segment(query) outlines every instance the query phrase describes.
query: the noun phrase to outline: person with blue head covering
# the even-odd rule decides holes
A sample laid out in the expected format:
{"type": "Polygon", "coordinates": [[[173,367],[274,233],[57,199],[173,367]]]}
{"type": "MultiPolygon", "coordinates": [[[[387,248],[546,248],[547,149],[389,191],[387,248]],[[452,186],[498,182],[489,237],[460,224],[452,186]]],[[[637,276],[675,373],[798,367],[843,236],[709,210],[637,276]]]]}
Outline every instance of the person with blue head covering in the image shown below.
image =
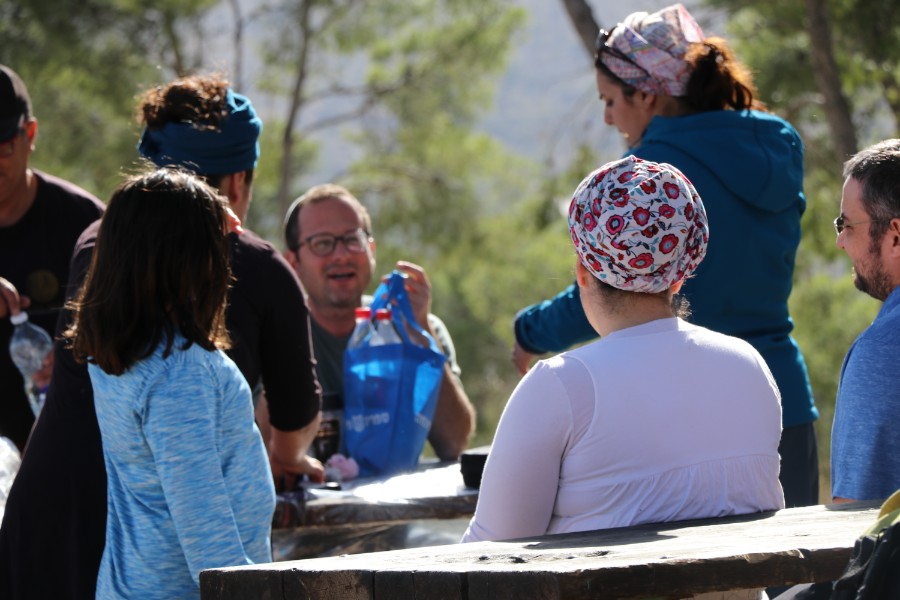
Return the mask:
{"type": "MultiPolygon", "coordinates": [[[[8,498],[6,520],[17,525],[0,543],[0,555],[16,557],[16,568],[9,586],[0,576],[0,598],[52,597],[57,598],[93,598],[106,535],[106,473],[88,369],[75,361],[71,351],[59,347],[55,355],[54,374],[42,416],[34,430],[14,489],[8,498]],[[46,548],[55,548],[53,567],[60,577],[44,577],[46,548]],[[61,510],[57,498],[65,498],[66,510],[61,510]]],[[[325,479],[322,463],[306,455],[320,423],[321,390],[314,369],[307,308],[299,280],[277,249],[246,228],[240,233],[228,234],[234,280],[228,291],[226,326],[233,344],[228,353],[253,391],[267,399],[256,407],[260,428],[267,431],[269,460],[276,486],[291,487],[302,474],[317,482],[325,479]],[[269,414],[263,422],[258,415],[269,414]]],[[[233,212],[245,222],[252,197],[253,176],[258,160],[262,122],[248,98],[234,91],[222,76],[195,74],[146,91],[140,101],[138,116],[144,128],[138,147],[140,154],[160,167],[171,166],[194,171],[226,197],[233,212]]],[[[72,258],[70,295],[78,289],[90,262],[100,221],[90,226],[79,239],[72,258]]],[[[63,315],[59,324],[66,326],[69,315],[63,315]]]]}
{"type": "MultiPolygon", "coordinates": [[[[229,174],[255,169],[260,153],[258,140],[262,130],[262,123],[249,99],[229,88],[225,92],[222,112],[205,113],[194,106],[183,104],[176,106],[183,110],[179,120],[170,120],[174,115],[160,109],[173,99],[167,96],[182,94],[184,90],[179,86],[178,90],[157,88],[148,94],[144,107],[145,128],[138,144],[139,153],[159,166],[168,165],[178,165],[208,176],[229,174]]],[[[221,96],[215,95],[211,100],[217,104],[221,102],[221,96]]]]}
{"type": "MultiPolygon", "coordinates": [[[[321,395],[313,364],[308,315],[301,287],[292,270],[275,248],[251,232],[246,230],[242,235],[231,235],[236,282],[229,298],[229,307],[226,317],[236,343],[230,353],[254,390],[264,389],[267,402],[260,407],[262,416],[268,410],[268,423],[260,423],[267,437],[271,437],[270,458],[277,484],[281,478],[293,479],[303,473],[320,480],[325,474],[320,463],[306,454],[317,430],[321,395]]],[[[206,75],[181,78],[165,86],[150,89],[144,95],[139,112],[144,129],[138,145],[139,153],[158,166],[174,165],[191,170],[204,177],[228,199],[231,208],[243,223],[246,219],[252,197],[253,173],[259,158],[259,138],[263,125],[250,100],[232,89],[224,78],[206,75]]]]}
{"type": "Polygon", "coordinates": [[[177,166],[188,169],[203,176],[229,198],[232,210],[245,222],[249,207],[253,174],[260,155],[259,140],[263,125],[250,100],[228,87],[227,82],[217,77],[194,76],[178,80],[167,86],[154,88],[145,93],[140,110],[140,117],[144,127],[137,149],[141,155],[158,166],[177,166]],[[231,184],[242,184],[233,189],[231,184]]]}

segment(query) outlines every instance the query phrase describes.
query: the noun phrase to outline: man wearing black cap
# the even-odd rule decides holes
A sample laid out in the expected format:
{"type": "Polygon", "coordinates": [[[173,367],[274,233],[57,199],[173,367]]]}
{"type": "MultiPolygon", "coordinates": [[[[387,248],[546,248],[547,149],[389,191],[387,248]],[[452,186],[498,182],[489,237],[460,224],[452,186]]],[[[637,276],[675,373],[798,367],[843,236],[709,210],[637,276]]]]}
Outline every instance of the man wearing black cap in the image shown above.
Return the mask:
{"type": "Polygon", "coordinates": [[[69,278],[69,261],[75,242],[82,231],[102,214],[104,206],[97,198],[73,184],[30,168],[28,162],[35,145],[38,127],[27,90],[20,77],[10,68],[0,64],[0,436],[8,437],[22,450],[35,420],[24,390],[24,383],[9,354],[9,341],[13,329],[8,316],[28,307],[30,320],[52,334],[69,278]]]}

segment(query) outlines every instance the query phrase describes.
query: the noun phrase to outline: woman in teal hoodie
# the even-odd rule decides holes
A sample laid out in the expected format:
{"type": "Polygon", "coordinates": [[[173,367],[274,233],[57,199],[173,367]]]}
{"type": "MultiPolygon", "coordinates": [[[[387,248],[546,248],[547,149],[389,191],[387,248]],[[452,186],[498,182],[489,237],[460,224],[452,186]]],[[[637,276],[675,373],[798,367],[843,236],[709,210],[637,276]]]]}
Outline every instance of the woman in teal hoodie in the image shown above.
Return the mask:
{"type": "MultiPolygon", "coordinates": [[[[684,6],[677,4],[654,13],[634,12],[610,32],[600,31],[595,61],[597,85],[606,123],[619,129],[629,146],[627,153],[647,160],[673,164],[693,182],[708,210],[710,237],[707,258],[681,291],[692,306],[693,323],[747,340],[762,354],[775,378],[782,396],[781,480],[788,507],[818,504],[818,464],[813,423],[818,418],[803,357],[790,335],[793,325],[788,309],[796,251],[801,236],[800,220],[806,205],[803,190],[803,144],[792,125],[762,109],[747,69],[735,59],[723,38],[707,38],[684,6]]],[[[596,336],[582,310],[578,289],[574,284],[555,297],[523,309],[516,317],[514,361],[523,374],[536,354],[558,352],[596,336]]]]}

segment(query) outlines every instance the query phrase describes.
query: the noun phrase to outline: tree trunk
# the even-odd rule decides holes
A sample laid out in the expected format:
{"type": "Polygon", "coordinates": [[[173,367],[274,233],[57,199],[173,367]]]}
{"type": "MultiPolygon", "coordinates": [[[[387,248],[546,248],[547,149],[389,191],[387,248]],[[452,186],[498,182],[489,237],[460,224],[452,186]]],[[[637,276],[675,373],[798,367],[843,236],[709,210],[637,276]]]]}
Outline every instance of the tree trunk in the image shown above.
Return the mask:
{"type": "Polygon", "coordinates": [[[244,22],[241,11],[239,0],[229,0],[229,4],[232,12],[234,22],[233,45],[235,54],[234,63],[234,68],[232,80],[234,89],[244,92],[243,71],[243,44],[244,22]]]}
{"type": "Polygon", "coordinates": [[[894,136],[900,138],[900,83],[890,70],[886,68],[881,71],[881,85],[884,92],[884,97],[894,116],[895,131],[894,136]]]}
{"type": "Polygon", "coordinates": [[[312,2],[304,1],[301,7],[299,27],[302,39],[297,59],[296,73],[282,140],[282,153],[279,174],[279,183],[277,198],[280,214],[285,214],[291,203],[291,186],[293,179],[294,128],[296,124],[297,118],[304,101],[303,96],[306,81],[308,54],[311,41],[312,31],[310,16],[312,2]]]}
{"type": "Polygon", "coordinates": [[[809,24],[809,30],[812,66],[817,87],[824,98],[824,109],[832,137],[837,161],[840,165],[858,150],[856,131],[852,121],[852,113],[849,101],[843,93],[840,76],[834,54],[833,39],[824,0],[806,0],[807,15],[809,24]]]}
{"type": "Polygon", "coordinates": [[[599,27],[593,16],[591,8],[586,0],[562,0],[562,2],[576,31],[576,32],[589,56],[593,59],[596,51],[596,41],[599,31],[599,27]]]}

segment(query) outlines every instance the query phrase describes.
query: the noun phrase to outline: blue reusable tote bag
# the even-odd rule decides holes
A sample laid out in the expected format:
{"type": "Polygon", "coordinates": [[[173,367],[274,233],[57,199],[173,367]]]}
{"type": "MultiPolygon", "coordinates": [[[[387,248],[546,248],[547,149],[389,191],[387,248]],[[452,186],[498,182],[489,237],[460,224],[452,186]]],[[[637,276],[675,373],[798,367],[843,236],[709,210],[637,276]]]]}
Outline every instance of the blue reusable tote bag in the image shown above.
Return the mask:
{"type": "Polygon", "coordinates": [[[429,431],[435,410],[446,358],[439,350],[433,338],[417,323],[404,287],[404,275],[396,270],[375,291],[372,309],[390,308],[393,322],[402,340],[399,344],[370,345],[371,332],[357,348],[347,348],[344,357],[344,448],[347,455],[355,459],[360,468],[360,476],[383,476],[415,469],[429,431]],[[429,347],[424,347],[410,340],[406,325],[428,339],[429,347]]]}

